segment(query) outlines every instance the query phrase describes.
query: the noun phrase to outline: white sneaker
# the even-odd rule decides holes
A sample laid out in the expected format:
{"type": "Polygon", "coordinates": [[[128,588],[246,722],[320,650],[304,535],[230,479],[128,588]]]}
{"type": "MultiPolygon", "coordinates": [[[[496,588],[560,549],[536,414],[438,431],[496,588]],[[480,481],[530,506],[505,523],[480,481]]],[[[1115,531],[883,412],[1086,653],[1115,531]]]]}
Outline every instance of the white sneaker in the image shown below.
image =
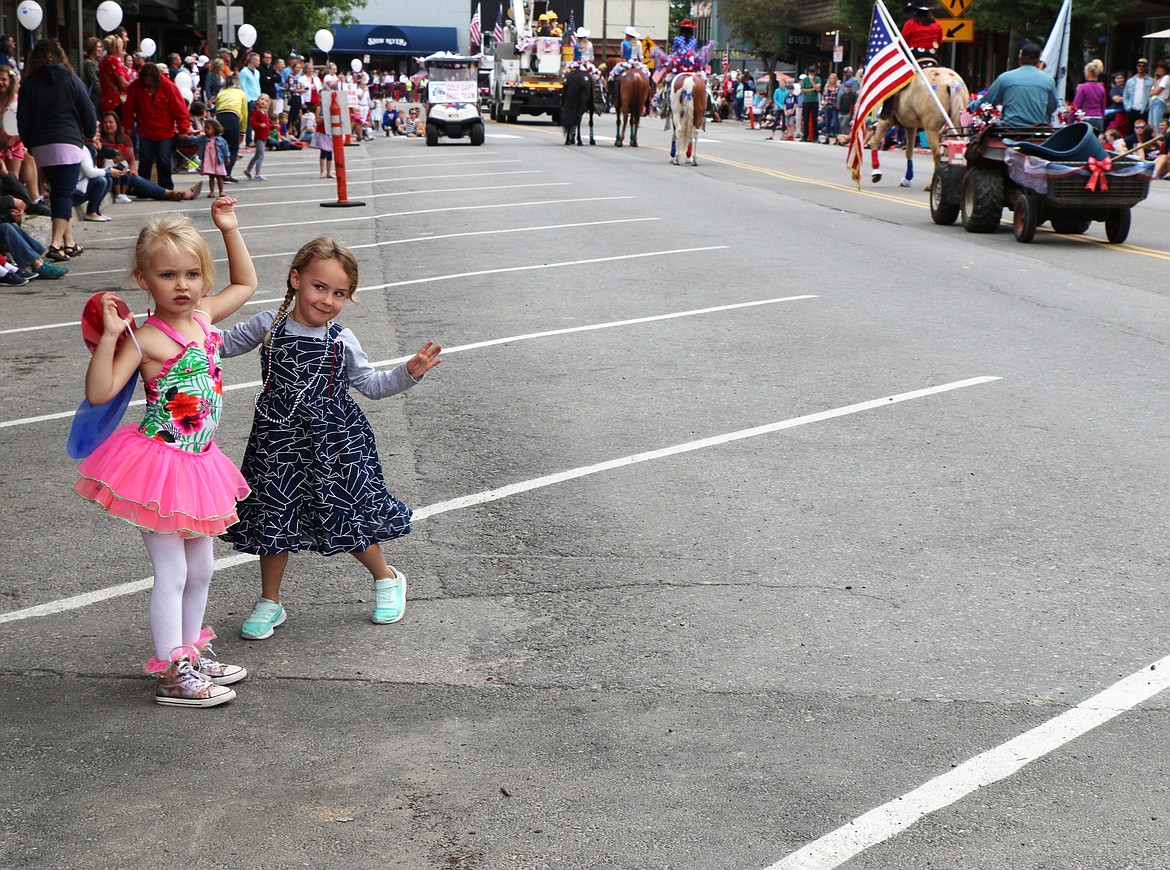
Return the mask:
{"type": "Polygon", "coordinates": [[[114,199],[114,203],[124,204],[131,203],[132,199],[128,196],[124,194],[117,194],[114,199]]]}

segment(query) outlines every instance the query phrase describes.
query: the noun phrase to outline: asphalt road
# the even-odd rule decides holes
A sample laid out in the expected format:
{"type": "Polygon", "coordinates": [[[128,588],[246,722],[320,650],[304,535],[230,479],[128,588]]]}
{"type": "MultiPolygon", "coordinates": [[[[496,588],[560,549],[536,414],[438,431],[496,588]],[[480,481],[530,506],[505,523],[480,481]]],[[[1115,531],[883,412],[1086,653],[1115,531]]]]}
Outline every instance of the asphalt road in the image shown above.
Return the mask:
{"type": "MultiPolygon", "coordinates": [[[[712,127],[695,168],[669,166],[661,122],[646,122],[638,149],[614,149],[611,116],[598,123],[598,146],[566,147],[547,124],[491,125],[483,148],[383,139],[347,151],[354,209],[321,209],[336,193],[318,176],[315,155],[270,154],[264,182],[232,187],[262,286],[242,317],[280,299],[292,253],[315,234],[331,233],[358,250],[362,291],[343,316],[374,360],[390,364],[432,339],[445,345],[444,363],[406,396],[363,404],[377,433],[389,487],[416,510],[416,532],[386,550],[411,583],[407,619],[394,626],[372,626],[365,572],[350,558],[293,557],[283,593],[290,620],[269,641],[244,642],[237,629],[258,595],[258,567],[220,544],[208,614],[222,659],[250,669],[233,702],[208,711],[159,708],[137,667],[151,653],[146,613],[150,568],[137,533],[71,494],[76,469],[62,449],[87,362],[75,321],[88,294],[127,283],[129,245],[155,202],[109,207],[111,223],[79,225],[86,251],[65,279],[0,293],[0,463],[0,766],[0,864],[13,867],[678,868],[1165,868],[1168,858],[1165,570],[1168,290],[1170,184],[1136,209],[1128,244],[1107,246],[1100,224],[1075,239],[1041,232],[1032,245],[931,224],[923,190],[897,187],[901,159],[885,154],[886,182],[855,189],[837,147],[775,142],[735,124],[712,127]]],[[[259,374],[256,356],[228,360],[220,447],[241,460],[259,374]]],[[[205,200],[181,205],[222,255],[205,200]]]]}

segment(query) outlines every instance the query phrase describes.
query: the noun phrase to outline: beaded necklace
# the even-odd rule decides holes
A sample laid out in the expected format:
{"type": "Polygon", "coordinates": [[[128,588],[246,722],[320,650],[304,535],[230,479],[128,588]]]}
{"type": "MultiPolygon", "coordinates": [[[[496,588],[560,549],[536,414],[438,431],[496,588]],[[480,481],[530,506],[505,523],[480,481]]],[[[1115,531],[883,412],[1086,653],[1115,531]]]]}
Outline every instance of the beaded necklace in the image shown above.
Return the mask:
{"type": "MultiPolygon", "coordinates": [[[[266,411],[260,403],[265,393],[269,392],[275,366],[273,358],[276,349],[275,343],[269,344],[269,360],[267,375],[263,387],[257,394],[254,402],[257,415],[270,422],[280,425],[287,425],[295,415],[298,408],[302,405],[309,390],[324,374],[325,362],[330,362],[328,396],[332,394],[333,378],[336,365],[336,343],[332,336],[333,321],[328,321],[325,327],[326,350],[316,363],[311,362],[301,365],[291,360],[287,361],[288,366],[294,371],[297,382],[301,382],[303,376],[312,368],[316,367],[312,374],[305,377],[302,385],[296,395],[287,415],[283,418],[277,418],[266,411]]],[[[289,313],[285,312],[271,328],[271,334],[274,340],[278,330],[289,318],[289,313]]]]}

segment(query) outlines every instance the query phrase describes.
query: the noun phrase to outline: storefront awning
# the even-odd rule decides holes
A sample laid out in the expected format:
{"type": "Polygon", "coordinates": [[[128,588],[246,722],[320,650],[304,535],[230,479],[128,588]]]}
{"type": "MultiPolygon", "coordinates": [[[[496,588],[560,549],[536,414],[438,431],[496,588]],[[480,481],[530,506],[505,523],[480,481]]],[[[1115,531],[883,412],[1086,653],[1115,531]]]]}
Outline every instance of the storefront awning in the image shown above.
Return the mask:
{"type": "Polygon", "coordinates": [[[412,56],[426,56],[439,51],[458,52],[457,29],[453,27],[425,27],[382,25],[356,25],[344,26],[332,23],[329,28],[335,33],[335,41],[331,53],[412,56]]]}

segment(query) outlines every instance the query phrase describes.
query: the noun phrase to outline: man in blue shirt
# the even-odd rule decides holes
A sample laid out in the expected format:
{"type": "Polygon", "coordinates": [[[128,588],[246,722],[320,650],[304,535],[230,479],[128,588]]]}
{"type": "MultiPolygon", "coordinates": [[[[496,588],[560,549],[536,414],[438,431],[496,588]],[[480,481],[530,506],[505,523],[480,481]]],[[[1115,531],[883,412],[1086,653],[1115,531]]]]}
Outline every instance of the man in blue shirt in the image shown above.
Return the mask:
{"type": "Polygon", "coordinates": [[[1019,68],[1000,74],[983,96],[972,99],[969,108],[974,111],[982,104],[1002,105],[1002,126],[1044,126],[1049,124],[1058,104],[1054,78],[1039,68],[1041,49],[1035,43],[1024,43],[1019,52],[1019,68]]]}

